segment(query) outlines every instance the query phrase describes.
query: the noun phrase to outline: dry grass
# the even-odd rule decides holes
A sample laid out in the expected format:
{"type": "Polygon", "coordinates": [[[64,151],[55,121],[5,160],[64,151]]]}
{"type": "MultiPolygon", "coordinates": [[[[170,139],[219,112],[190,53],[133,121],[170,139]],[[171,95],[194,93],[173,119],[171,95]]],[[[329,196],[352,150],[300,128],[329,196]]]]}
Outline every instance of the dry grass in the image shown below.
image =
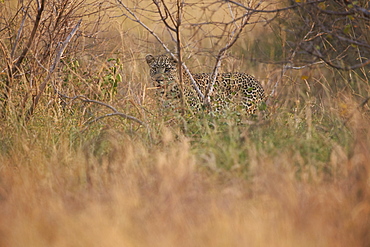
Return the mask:
{"type": "MultiPolygon", "coordinates": [[[[247,161],[249,178],[243,178],[239,169],[226,170],[217,168],[217,160],[212,159],[188,138],[167,129],[158,134],[158,143],[153,145],[135,135],[130,135],[111,129],[104,130],[90,140],[80,141],[77,147],[71,147],[71,139],[61,134],[58,141],[53,141],[53,133],[48,133],[49,126],[41,127],[36,131],[14,135],[7,149],[1,155],[0,188],[1,246],[207,246],[368,246],[370,242],[369,229],[370,225],[369,156],[369,128],[364,119],[358,114],[353,117],[353,140],[349,154],[337,142],[332,144],[330,157],[325,164],[332,169],[331,174],[326,173],[313,164],[307,164],[297,148],[291,147],[276,154],[267,152],[267,148],[258,151],[257,144],[250,140],[243,140],[239,145],[248,147],[247,161]],[[302,169],[297,177],[297,169],[302,169]]],[[[236,159],[229,152],[231,161],[236,159]]],[[[234,155],[238,155],[236,146],[234,155]]]]}

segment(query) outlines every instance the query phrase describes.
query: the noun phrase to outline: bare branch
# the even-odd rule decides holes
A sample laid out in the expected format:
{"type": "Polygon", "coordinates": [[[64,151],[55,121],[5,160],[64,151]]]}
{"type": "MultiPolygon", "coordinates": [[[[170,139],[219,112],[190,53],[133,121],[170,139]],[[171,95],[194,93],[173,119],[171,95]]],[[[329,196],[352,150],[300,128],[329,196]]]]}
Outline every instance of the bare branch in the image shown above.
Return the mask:
{"type": "Polygon", "coordinates": [[[220,50],[216,58],[216,64],[212,73],[211,80],[207,87],[207,89],[204,98],[204,103],[206,106],[210,106],[210,95],[212,95],[213,89],[213,87],[216,81],[218,75],[218,71],[221,65],[222,58],[223,58],[226,53],[226,51],[232,47],[238,39],[244,28],[248,23],[248,22],[252,15],[258,7],[259,5],[252,11],[249,11],[244,15],[245,17],[240,27],[236,27],[236,29],[233,36],[225,46],[221,49],[220,50]]]}
{"type": "Polygon", "coordinates": [[[313,54],[321,59],[327,64],[332,67],[337,69],[346,71],[353,70],[357,69],[362,68],[370,64],[370,59],[369,59],[364,62],[360,63],[350,66],[342,66],[335,64],[332,62],[328,60],[324,57],[316,54],[313,54]]]}
{"type": "Polygon", "coordinates": [[[134,117],[123,113],[118,111],[116,108],[110,105],[100,101],[90,99],[85,96],[81,95],[78,95],[73,97],[69,97],[65,95],[58,92],[59,95],[63,97],[71,99],[73,101],[77,99],[78,99],[86,103],[93,103],[101,105],[106,107],[112,110],[113,112],[114,113],[107,114],[96,118],[84,124],[89,124],[97,121],[103,118],[111,116],[119,116],[129,120],[131,120],[143,126],[147,127],[147,125],[145,123],[134,117]]]}
{"type": "Polygon", "coordinates": [[[289,43],[296,47],[294,53],[298,48],[301,52],[297,59],[301,59],[309,55],[319,59],[331,67],[340,70],[355,70],[369,65],[369,49],[370,47],[368,33],[368,29],[370,21],[368,11],[361,6],[369,6],[364,2],[355,3],[344,1],[329,0],[322,4],[301,5],[293,14],[291,23],[287,24],[287,29],[293,33],[291,37],[293,41],[289,43]],[[296,42],[296,36],[305,35],[300,42],[296,42]],[[306,30],[310,30],[305,34],[306,30]],[[357,55],[354,55],[356,51],[357,55]]]}
{"type": "Polygon", "coordinates": [[[169,10],[163,0],[161,0],[162,3],[164,7],[165,15],[165,17],[163,14],[159,3],[157,0],[153,0],[153,2],[157,8],[158,12],[160,15],[162,21],[166,26],[169,29],[174,32],[176,32],[176,30],[177,24],[169,10]],[[167,20],[169,17],[174,27],[171,26],[167,21],[167,20]]]}
{"type": "Polygon", "coordinates": [[[82,19],[81,18],[78,22],[67,37],[63,43],[62,41],[62,45],[54,60],[54,62],[51,67],[50,69],[50,73],[53,73],[60,60],[62,55],[63,55],[64,51],[66,48],[68,44],[75,34],[76,32],[79,28],[82,21],[82,19]]]}
{"type": "Polygon", "coordinates": [[[131,16],[131,20],[138,23],[148,31],[151,35],[157,39],[157,40],[170,55],[176,60],[177,60],[176,56],[173,55],[170,50],[160,38],[156,33],[152,30],[136,16],[137,15],[120,0],[117,0],[117,1],[131,16]]]}
{"type": "Polygon", "coordinates": [[[37,0],[38,5],[38,9],[35,22],[33,28],[32,33],[31,31],[30,37],[26,46],[23,50],[17,61],[13,67],[11,73],[14,74],[17,69],[20,65],[28,52],[34,40],[36,33],[37,30],[39,26],[41,18],[41,16],[43,12],[46,0],[41,0],[41,5],[37,0]]]}
{"type": "MultiPolygon", "coordinates": [[[[19,40],[23,31],[24,25],[25,25],[25,21],[27,16],[27,12],[25,12],[22,19],[21,24],[17,33],[17,34],[11,53],[11,58],[13,58],[17,47],[18,45],[19,40]]],[[[22,9],[24,9],[23,7],[22,9]]]]}
{"type": "MultiPolygon", "coordinates": [[[[177,61],[178,61],[178,59],[170,50],[167,46],[154,31],[147,26],[144,22],[142,22],[138,16],[120,0],[116,0],[130,15],[130,19],[135,22],[139,23],[145,29],[157,40],[171,57],[177,61]]],[[[189,76],[192,85],[198,94],[199,97],[203,100],[204,100],[204,96],[194,79],[191,73],[187,67],[182,61],[181,64],[184,69],[189,76]]]]}
{"type": "Polygon", "coordinates": [[[303,48],[306,52],[320,59],[328,65],[333,68],[346,71],[353,70],[357,69],[362,68],[370,64],[370,59],[368,59],[363,62],[350,66],[341,66],[332,62],[332,61],[323,56],[316,48],[314,52],[303,48]]]}
{"type": "Polygon", "coordinates": [[[145,124],[139,120],[133,117],[120,112],[115,112],[113,113],[109,113],[96,118],[85,123],[84,124],[84,125],[88,125],[96,122],[104,118],[114,116],[118,116],[122,117],[126,119],[132,120],[144,126],[145,126],[145,124]]]}
{"type": "MultiPolygon", "coordinates": [[[[184,83],[182,69],[182,52],[181,33],[180,29],[182,21],[183,9],[183,5],[182,0],[177,0],[177,14],[175,26],[176,40],[179,65],[178,66],[179,76],[179,80],[181,97],[181,101],[182,109],[185,109],[186,101],[184,93],[184,83]]],[[[167,6],[163,3],[164,5],[167,10],[167,6]]],[[[173,17],[171,14],[171,18],[173,21],[173,17]]]]}
{"type": "MultiPolygon", "coordinates": [[[[6,80],[5,87],[5,91],[4,95],[5,99],[3,106],[3,115],[5,116],[7,105],[11,99],[11,93],[13,85],[12,86],[13,76],[14,74],[20,66],[34,41],[39,24],[40,24],[41,16],[43,12],[46,0],[42,0],[41,4],[37,1],[38,5],[38,9],[36,17],[36,20],[33,26],[33,29],[31,33],[27,43],[21,54],[17,60],[8,71],[8,80],[6,80]]],[[[18,33],[19,35],[23,27],[24,22],[26,14],[26,12],[18,33]]],[[[14,46],[14,50],[17,43],[17,40],[14,46]]],[[[11,59],[13,58],[11,55],[11,59]]],[[[12,53],[14,53],[13,50],[12,53]]]]}
{"type": "Polygon", "coordinates": [[[65,49],[72,38],[75,34],[79,27],[82,21],[82,18],[75,26],[62,44],[62,45],[54,60],[54,62],[51,66],[47,76],[44,81],[39,87],[39,91],[35,98],[34,97],[33,103],[27,113],[26,119],[27,118],[28,119],[33,113],[39,101],[39,100],[43,93],[47,84],[51,78],[52,75],[55,69],[58,64],[65,49]]]}
{"type": "Polygon", "coordinates": [[[297,8],[304,5],[316,4],[319,3],[327,1],[325,0],[320,0],[309,2],[302,3],[293,5],[288,7],[276,9],[270,10],[257,10],[253,8],[246,7],[246,6],[240,3],[230,0],[225,0],[223,1],[228,2],[243,8],[248,11],[252,11],[258,13],[275,13],[282,12],[288,10],[297,8]]]}

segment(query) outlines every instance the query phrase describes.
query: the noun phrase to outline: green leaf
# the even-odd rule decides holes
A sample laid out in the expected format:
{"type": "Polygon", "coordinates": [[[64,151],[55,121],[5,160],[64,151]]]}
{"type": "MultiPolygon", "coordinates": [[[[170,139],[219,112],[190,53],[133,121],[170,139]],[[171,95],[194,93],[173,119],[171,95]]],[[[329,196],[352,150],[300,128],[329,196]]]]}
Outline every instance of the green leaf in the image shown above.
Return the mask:
{"type": "Polygon", "coordinates": [[[318,4],[318,7],[323,10],[327,9],[326,8],[326,6],[325,2],[322,2],[318,4]]]}
{"type": "Polygon", "coordinates": [[[122,82],[122,78],[121,74],[117,74],[116,77],[116,82],[122,82]]]}
{"type": "Polygon", "coordinates": [[[352,28],[351,24],[349,24],[345,25],[345,26],[343,30],[343,31],[345,34],[349,34],[351,30],[351,26],[352,28]]]}

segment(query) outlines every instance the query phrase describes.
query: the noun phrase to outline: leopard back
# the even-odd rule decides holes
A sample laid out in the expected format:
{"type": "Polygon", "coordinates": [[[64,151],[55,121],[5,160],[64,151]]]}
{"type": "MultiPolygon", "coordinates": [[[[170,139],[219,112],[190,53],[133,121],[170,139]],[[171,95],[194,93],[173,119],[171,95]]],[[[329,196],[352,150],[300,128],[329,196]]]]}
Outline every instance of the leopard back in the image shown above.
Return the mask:
{"type": "MultiPolygon", "coordinates": [[[[258,107],[265,98],[264,90],[260,83],[252,76],[246,73],[234,72],[229,73],[220,73],[216,79],[213,92],[211,96],[211,102],[212,108],[218,111],[225,109],[237,110],[241,107],[245,109],[247,113],[254,113],[258,107]]],[[[178,83],[177,66],[177,61],[166,55],[152,56],[154,55],[146,55],[146,61],[150,68],[150,76],[155,83],[159,94],[167,100],[178,100],[180,97],[180,91],[178,83]]],[[[202,103],[191,84],[189,76],[184,72],[184,94],[190,106],[199,109],[202,103]]],[[[205,93],[209,83],[211,82],[212,73],[199,73],[192,76],[203,94],[205,93]]]]}

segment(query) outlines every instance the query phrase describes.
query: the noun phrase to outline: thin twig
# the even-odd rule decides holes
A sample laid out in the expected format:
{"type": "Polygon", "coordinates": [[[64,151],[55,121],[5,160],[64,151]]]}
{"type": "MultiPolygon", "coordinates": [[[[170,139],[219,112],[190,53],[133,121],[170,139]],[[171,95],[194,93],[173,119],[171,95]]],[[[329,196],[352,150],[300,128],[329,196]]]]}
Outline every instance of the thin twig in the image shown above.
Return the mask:
{"type": "Polygon", "coordinates": [[[341,66],[332,62],[319,53],[317,49],[315,49],[315,52],[313,52],[309,50],[303,48],[306,52],[320,59],[328,65],[336,69],[347,71],[353,70],[357,69],[362,68],[370,64],[370,59],[368,59],[363,62],[350,66],[341,66]]]}
{"type": "MultiPolygon", "coordinates": [[[[129,19],[133,21],[138,23],[152,35],[162,46],[171,57],[177,61],[178,61],[178,59],[170,50],[167,46],[153,30],[149,28],[146,24],[142,22],[138,16],[120,0],[116,1],[131,15],[130,17],[126,15],[129,19]]],[[[194,79],[191,73],[185,64],[185,63],[182,62],[182,66],[188,75],[193,87],[196,91],[198,95],[202,100],[203,101],[204,100],[204,96],[194,79]]]]}
{"type": "Polygon", "coordinates": [[[315,4],[323,2],[327,1],[326,0],[310,1],[303,3],[297,4],[290,6],[282,8],[270,10],[259,10],[252,8],[247,7],[244,5],[240,3],[230,0],[225,0],[223,1],[228,2],[240,7],[241,7],[248,11],[253,11],[257,13],[276,13],[299,7],[305,5],[315,4]]]}
{"type": "Polygon", "coordinates": [[[38,9],[34,26],[33,25],[33,29],[31,32],[30,37],[26,46],[23,50],[17,61],[14,65],[11,72],[13,75],[23,61],[31,46],[34,40],[36,33],[37,29],[38,29],[41,18],[41,16],[43,12],[46,0],[42,0],[40,6],[40,4],[37,0],[38,6],[39,4],[38,9]]]}
{"type": "MultiPolygon", "coordinates": [[[[27,54],[34,40],[41,20],[41,16],[44,10],[45,2],[47,0],[42,0],[40,5],[39,1],[37,1],[38,7],[38,9],[35,22],[28,41],[21,54],[18,58],[16,62],[12,65],[12,68],[8,70],[8,79],[5,84],[5,94],[4,92],[5,100],[3,106],[3,115],[5,115],[6,108],[8,103],[11,99],[11,92],[13,85],[13,76],[14,74],[19,68],[27,54]]],[[[23,29],[21,26],[20,30],[23,29]]],[[[22,21],[22,25],[24,24],[22,21]]],[[[11,59],[13,59],[12,56],[11,59]]]]}
{"type": "Polygon", "coordinates": [[[238,39],[244,28],[248,23],[248,22],[252,15],[259,6],[258,4],[255,9],[252,10],[254,11],[247,11],[240,27],[237,27],[232,38],[229,41],[219,52],[216,58],[216,64],[212,73],[211,80],[207,87],[207,89],[204,98],[204,105],[206,106],[210,106],[210,97],[212,94],[214,86],[215,83],[218,75],[218,71],[221,66],[221,63],[223,58],[226,53],[226,51],[232,47],[238,39]]]}
{"type": "MultiPolygon", "coordinates": [[[[13,59],[14,57],[15,51],[18,45],[20,38],[22,34],[25,23],[25,22],[27,15],[27,11],[25,11],[23,17],[18,31],[17,34],[13,47],[11,53],[10,57],[13,59]]],[[[21,8],[24,9],[24,7],[21,8]]]]}
{"type": "Polygon", "coordinates": [[[90,122],[85,123],[86,125],[97,121],[100,119],[111,116],[120,116],[126,119],[128,119],[138,123],[143,126],[147,127],[148,128],[146,124],[140,120],[134,117],[123,113],[118,111],[116,108],[106,103],[99,101],[90,99],[85,96],[81,95],[79,95],[72,97],[67,96],[58,92],[59,95],[63,97],[71,99],[73,101],[77,99],[82,101],[86,103],[93,103],[101,105],[106,107],[113,111],[113,113],[102,115],[104,116],[101,116],[89,121],[90,122]]]}
{"type": "MultiPolygon", "coordinates": [[[[157,39],[157,40],[163,47],[166,51],[167,52],[173,55],[170,50],[165,44],[154,31],[150,29],[147,25],[140,20],[133,11],[124,4],[121,0],[117,0],[118,3],[134,18],[129,18],[133,21],[138,23],[148,31],[151,35],[157,39]]],[[[174,55],[173,58],[177,60],[177,59],[174,55]]]]}
{"type": "Polygon", "coordinates": [[[50,80],[53,73],[58,64],[65,49],[72,38],[75,34],[79,27],[82,21],[82,19],[80,19],[76,26],[72,29],[71,33],[67,36],[66,40],[62,43],[61,47],[54,60],[53,64],[51,66],[47,76],[44,81],[44,82],[40,84],[38,93],[34,99],[32,104],[30,108],[27,113],[26,119],[28,119],[33,113],[45,89],[47,84],[50,80]]]}

